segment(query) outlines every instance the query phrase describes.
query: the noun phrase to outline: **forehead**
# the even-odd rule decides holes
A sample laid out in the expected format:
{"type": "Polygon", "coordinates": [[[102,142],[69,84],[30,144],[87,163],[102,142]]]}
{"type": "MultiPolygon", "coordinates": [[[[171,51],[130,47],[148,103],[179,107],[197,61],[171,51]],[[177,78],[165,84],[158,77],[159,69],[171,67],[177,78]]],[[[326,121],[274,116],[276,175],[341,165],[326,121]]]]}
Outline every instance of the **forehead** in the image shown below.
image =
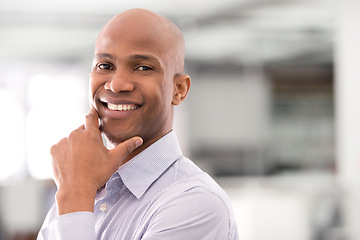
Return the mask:
{"type": "Polygon", "coordinates": [[[145,14],[146,15],[132,14],[133,15],[120,16],[122,15],[116,17],[109,22],[100,33],[96,43],[95,51],[97,52],[106,50],[111,51],[111,50],[116,51],[123,48],[129,51],[151,52],[152,54],[163,55],[166,53],[171,52],[175,48],[174,43],[174,37],[169,30],[169,27],[164,22],[164,21],[156,16],[145,14]]]}

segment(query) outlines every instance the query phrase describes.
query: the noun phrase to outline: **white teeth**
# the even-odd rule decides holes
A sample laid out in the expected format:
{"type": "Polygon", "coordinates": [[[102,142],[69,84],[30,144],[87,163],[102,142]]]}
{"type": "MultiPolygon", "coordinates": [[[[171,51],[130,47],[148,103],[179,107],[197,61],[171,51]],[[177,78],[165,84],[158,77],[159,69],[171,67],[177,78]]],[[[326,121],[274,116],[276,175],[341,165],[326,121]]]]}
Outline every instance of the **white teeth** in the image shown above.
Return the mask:
{"type": "Polygon", "coordinates": [[[108,103],[107,105],[110,110],[124,111],[136,109],[137,107],[134,105],[130,105],[132,104],[128,105],[124,104],[125,105],[121,104],[117,105],[117,104],[108,103]]]}
{"type": "Polygon", "coordinates": [[[117,110],[117,105],[109,103],[108,104],[108,108],[112,110],[117,110]]]}

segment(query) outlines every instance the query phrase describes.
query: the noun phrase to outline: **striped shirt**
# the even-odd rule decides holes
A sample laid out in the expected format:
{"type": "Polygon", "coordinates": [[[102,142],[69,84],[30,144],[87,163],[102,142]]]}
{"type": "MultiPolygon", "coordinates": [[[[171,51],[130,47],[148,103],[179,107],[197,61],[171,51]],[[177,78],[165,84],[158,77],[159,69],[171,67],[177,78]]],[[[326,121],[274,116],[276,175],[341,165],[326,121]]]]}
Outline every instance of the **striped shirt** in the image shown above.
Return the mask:
{"type": "Polygon", "coordinates": [[[95,201],[94,212],[76,212],[57,216],[56,204],[50,210],[38,235],[38,240],[49,239],[104,240],[108,239],[135,240],[203,240],[238,240],[238,235],[233,213],[227,195],[210,176],[202,171],[191,161],[183,156],[174,131],[172,131],[153,144],[121,167],[110,179],[102,190],[98,192],[95,201]]]}

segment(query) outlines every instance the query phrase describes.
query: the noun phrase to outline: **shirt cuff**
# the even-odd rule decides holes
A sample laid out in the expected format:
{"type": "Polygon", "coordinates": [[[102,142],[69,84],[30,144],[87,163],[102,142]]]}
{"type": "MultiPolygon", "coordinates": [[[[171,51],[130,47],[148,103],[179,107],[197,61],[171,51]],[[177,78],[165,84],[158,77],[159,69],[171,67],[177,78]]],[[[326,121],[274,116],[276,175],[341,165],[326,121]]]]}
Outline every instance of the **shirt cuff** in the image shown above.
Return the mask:
{"type": "Polygon", "coordinates": [[[95,220],[93,212],[75,212],[73,213],[65,214],[58,217],[53,220],[53,221],[49,223],[48,227],[41,230],[42,239],[47,240],[47,239],[56,240],[67,240],[71,239],[84,240],[95,240],[95,220]]]}

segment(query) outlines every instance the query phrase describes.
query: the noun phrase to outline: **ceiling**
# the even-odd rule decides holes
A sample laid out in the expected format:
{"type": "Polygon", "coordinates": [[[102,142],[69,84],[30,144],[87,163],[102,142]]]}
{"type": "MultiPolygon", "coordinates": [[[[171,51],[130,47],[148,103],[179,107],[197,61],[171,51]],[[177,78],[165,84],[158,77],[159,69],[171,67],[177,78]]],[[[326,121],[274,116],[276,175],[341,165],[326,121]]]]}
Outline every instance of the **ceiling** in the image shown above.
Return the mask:
{"type": "Polygon", "coordinates": [[[26,62],[86,62],[91,61],[95,39],[102,26],[114,15],[126,9],[137,7],[146,8],[157,12],[171,19],[184,31],[187,47],[187,60],[195,62],[215,63],[222,62],[231,62],[235,64],[269,63],[297,59],[326,62],[332,61],[333,36],[335,25],[335,0],[217,0],[213,1],[197,0],[154,0],[150,1],[142,0],[123,1],[119,0],[104,0],[100,1],[90,0],[34,0],[30,1],[22,0],[14,0],[10,1],[0,0],[1,4],[0,13],[0,61],[4,63],[17,61],[26,62]]]}

